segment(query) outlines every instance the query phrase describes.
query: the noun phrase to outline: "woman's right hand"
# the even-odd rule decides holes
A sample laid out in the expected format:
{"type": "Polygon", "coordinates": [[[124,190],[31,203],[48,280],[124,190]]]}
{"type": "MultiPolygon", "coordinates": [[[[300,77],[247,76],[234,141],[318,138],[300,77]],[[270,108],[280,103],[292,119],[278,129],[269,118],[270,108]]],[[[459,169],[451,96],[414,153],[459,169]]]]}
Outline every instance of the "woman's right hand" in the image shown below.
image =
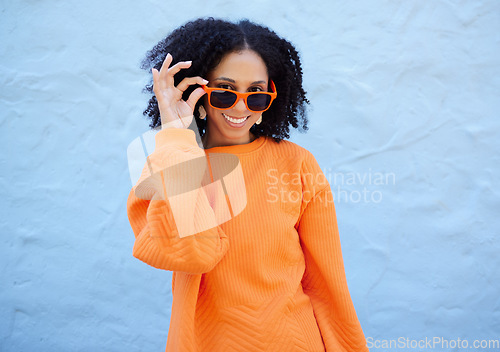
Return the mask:
{"type": "Polygon", "coordinates": [[[183,92],[191,85],[196,84],[205,85],[209,82],[199,76],[195,77],[185,77],[176,87],[174,84],[174,75],[182,69],[190,68],[192,61],[185,61],[179,62],[171,67],[169,67],[173,59],[169,52],[166,57],[159,71],[152,67],[153,83],[153,90],[157,99],[160,112],[162,127],[182,127],[186,128],[192,123],[194,109],[197,102],[206,92],[200,87],[194,90],[186,101],[182,100],[183,92]]]}

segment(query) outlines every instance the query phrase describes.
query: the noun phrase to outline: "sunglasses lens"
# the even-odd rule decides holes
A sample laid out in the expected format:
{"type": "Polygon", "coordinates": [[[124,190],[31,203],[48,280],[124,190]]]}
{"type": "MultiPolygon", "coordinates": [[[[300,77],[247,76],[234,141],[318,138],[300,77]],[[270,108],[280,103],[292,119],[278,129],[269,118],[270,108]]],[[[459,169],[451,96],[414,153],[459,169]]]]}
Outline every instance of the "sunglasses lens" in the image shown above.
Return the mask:
{"type": "Polygon", "coordinates": [[[253,111],[262,111],[268,108],[271,102],[271,96],[267,94],[265,94],[256,93],[248,96],[247,100],[248,108],[253,111]]]}
{"type": "Polygon", "coordinates": [[[226,91],[212,91],[210,97],[210,104],[215,107],[218,108],[222,109],[226,109],[232,106],[235,102],[237,98],[236,94],[226,91]]]}

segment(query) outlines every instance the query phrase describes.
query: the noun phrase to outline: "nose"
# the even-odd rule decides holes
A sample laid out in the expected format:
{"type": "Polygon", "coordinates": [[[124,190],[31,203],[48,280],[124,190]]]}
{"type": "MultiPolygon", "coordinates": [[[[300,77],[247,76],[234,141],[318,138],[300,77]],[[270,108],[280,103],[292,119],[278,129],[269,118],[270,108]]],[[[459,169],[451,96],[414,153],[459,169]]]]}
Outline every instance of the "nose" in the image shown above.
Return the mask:
{"type": "Polygon", "coordinates": [[[240,98],[237,102],[233,109],[239,111],[246,111],[247,109],[243,98],[240,98]]]}

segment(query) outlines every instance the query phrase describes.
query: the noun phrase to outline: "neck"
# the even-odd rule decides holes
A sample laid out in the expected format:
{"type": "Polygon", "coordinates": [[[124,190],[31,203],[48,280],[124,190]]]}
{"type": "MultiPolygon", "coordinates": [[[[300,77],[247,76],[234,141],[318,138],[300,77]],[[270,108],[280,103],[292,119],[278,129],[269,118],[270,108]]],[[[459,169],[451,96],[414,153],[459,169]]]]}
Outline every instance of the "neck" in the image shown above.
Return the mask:
{"type": "Polygon", "coordinates": [[[201,139],[205,149],[208,149],[216,147],[225,146],[237,145],[246,144],[253,142],[253,141],[258,138],[253,134],[250,131],[249,136],[249,140],[247,141],[240,142],[236,141],[232,142],[233,141],[213,141],[210,137],[208,132],[207,130],[201,139]]]}

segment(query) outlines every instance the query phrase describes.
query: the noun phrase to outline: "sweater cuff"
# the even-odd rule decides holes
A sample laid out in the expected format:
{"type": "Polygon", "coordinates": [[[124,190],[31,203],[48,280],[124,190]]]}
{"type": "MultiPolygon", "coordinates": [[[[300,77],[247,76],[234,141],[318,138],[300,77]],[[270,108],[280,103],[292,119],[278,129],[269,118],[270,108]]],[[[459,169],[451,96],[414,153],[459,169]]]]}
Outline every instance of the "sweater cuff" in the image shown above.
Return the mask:
{"type": "Polygon", "coordinates": [[[167,128],[159,131],[155,136],[155,149],[157,150],[167,144],[186,145],[190,145],[198,147],[198,142],[197,144],[195,133],[193,130],[184,128],[167,128]]]}

